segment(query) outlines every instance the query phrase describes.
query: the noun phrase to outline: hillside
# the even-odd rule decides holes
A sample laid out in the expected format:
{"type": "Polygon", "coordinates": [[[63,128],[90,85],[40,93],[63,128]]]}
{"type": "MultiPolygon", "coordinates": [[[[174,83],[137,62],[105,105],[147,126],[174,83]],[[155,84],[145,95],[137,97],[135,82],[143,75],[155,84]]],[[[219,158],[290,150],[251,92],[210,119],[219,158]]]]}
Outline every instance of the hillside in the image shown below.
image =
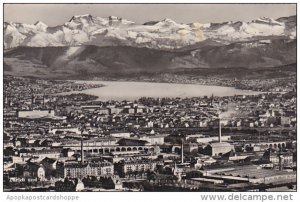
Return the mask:
{"type": "MultiPolygon", "coordinates": [[[[11,68],[5,69],[5,72],[16,73],[23,73],[31,75],[37,74],[45,77],[56,75],[87,77],[87,76],[99,74],[112,74],[116,73],[121,74],[144,73],[167,72],[172,72],[182,69],[205,68],[209,69],[232,68],[238,69],[243,68],[250,69],[254,72],[261,68],[266,68],[291,64],[296,63],[296,40],[278,39],[272,40],[257,40],[249,42],[238,42],[227,45],[214,44],[208,43],[206,45],[192,46],[170,51],[136,47],[120,46],[99,47],[90,45],[74,47],[19,47],[6,50],[4,54],[4,63],[11,68]]],[[[216,70],[215,75],[219,74],[216,70]]]]}

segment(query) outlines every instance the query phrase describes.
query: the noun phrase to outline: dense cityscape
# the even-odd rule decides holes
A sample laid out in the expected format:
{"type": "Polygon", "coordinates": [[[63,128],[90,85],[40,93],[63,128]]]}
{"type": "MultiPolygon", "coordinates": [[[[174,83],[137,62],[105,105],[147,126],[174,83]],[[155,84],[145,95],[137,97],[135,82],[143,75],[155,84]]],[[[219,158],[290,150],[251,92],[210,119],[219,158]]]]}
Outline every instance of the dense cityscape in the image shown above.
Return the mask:
{"type": "Polygon", "coordinates": [[[3,120],[3,201],[92,201],[96,199],[109,202],[118,200],[122,202],[173,200],[172,202],[193,200],[208,201],[293,201],[298,192],[297,177],[297,3],[278,3],[266,2],[206,3],[202,2],[134,3],[70,3],[66,3],[3,3],[3,120]]]}
{"type": "Polygon", "coordinates": [[[263,84],[263,82],[249,82],[247,90],[262,90],[259,95],[209,96],[186,98],[160,98],[142,97],[137,100],[99,100],[96,96],[83,93],[71,93],[93,88],[104,88],[106,85],[98,84],[78,83],[73,81],[51,80],[10,76],[5,74],[3,83],[4,87],[4,191],[209,191],[296,191],[296,159],[297,155],[296,128],[296,85],[291,82],[287,85],[264,88],[248,87],[263,84]]]}

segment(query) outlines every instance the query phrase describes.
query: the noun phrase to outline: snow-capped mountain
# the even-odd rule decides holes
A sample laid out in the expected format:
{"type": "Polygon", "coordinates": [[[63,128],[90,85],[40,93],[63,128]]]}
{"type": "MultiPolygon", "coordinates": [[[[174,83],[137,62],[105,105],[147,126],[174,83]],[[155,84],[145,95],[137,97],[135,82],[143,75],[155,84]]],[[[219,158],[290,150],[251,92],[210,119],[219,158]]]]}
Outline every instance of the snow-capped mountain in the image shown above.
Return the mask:
{"type": "Polygon", "coordinates": [[[296,16],[276,19],[262,18],[248,22],[235,22],[213,23],[202,24],[198,22],[187,24],[178,23],[170,19],[166,19],[159,21],[153,21],[142,24],[138,24],[128,20],[113,16],[106,18],[97,17],[88,14],[84,15],[74,16],[67,22],[62,25],[51,27],[39,21],[32,25],[28,24],[9,22],[4,22],[4,45],[5,49],[20,46],[42,47],[53,46],[70,46],[87,45],[108,46],[123,45],[137,47],[145,47],[157,49],[175,49],[196,44],[207,40],[208,39],[224,44],[240,41],[250,41],[254,39],[266,39],[269,37],[283,37],[292,39],[296,39],[296,16]]]}

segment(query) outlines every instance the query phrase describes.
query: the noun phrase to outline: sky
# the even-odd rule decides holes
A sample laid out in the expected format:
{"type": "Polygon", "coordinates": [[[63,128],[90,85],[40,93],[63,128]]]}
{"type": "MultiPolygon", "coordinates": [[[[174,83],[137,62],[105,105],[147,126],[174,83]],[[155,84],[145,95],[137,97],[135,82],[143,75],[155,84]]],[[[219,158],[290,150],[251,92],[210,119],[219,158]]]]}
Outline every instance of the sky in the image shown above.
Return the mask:
{"type": "Polygon", "coordinates": [[[260,17],[264,17],[275,18],[296,15],[296,4],[4,4],[4,21],[11,22],[9,21],[33,24],[38,20],[43,22],[49,26],[53,26],[60,25],[71,19],[72,16],[77,15],[89,14],[101,17],[107,17],[111,15],[121,17],[138,23],[142,23],[153,20],[161,20],[167,18],[169,18],[179,23],[185,23],[198,22],[202,23],[232,21],[251,21],[260,17]]]}

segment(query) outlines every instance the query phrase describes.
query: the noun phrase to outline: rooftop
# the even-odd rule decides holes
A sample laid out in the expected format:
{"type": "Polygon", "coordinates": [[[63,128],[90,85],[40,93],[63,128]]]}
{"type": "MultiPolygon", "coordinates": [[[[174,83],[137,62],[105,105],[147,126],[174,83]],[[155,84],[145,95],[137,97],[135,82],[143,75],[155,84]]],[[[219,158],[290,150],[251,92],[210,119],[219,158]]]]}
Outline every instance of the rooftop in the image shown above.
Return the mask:
{"type": "Polygon", "coordinates": [[[253,179],[258,178],[272,177],[271,176],[285,175],[289,173],[290,172],[284,171],[262,169],[256,166],[252,165],[247,165],[249,166],[241,166],[235,167],[233,168],[235,169],[222,172],[215,173],[219,175],[238,177],[251,178],[253,179]]]}

